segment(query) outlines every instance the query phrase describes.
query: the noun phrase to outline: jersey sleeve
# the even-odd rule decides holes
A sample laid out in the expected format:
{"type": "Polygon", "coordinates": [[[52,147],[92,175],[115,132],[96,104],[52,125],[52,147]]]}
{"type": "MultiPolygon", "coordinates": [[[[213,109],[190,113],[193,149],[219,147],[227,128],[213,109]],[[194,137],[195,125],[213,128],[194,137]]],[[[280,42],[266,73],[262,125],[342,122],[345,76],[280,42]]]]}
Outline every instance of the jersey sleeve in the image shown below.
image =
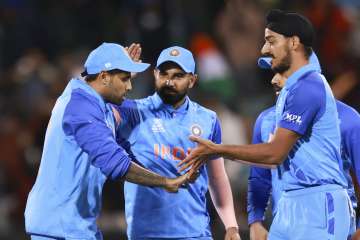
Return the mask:
{"type": "MultiPolygon", "coordinates": [[[[267,208],[272,186],[271,183],[271,170],[259,167],[251,166],[250,171],[248,182],[247,202],[248,222],[249,225],[255,222],[264,220],[264,215],[267,208]]],[[[254,126],[253,133],[252,143],[255,144],[262,143],[261,132],[261,125],[263,114],[260,114],[256,121],[254,126]]]]}
{"type": "Polygon", "coordinates": [[[263,117],[263,114],[260,114],[256,120],[254,125],[253,132],[252,140],[252,144],[255,144],[262,143],[261,129],[261,125],[263,117]]]}
{"type": "Polygon", "coordinates": [[[360,185],[360,119],[356,119],[358,120],[357,122],[353,122],[352,125],[353,125],[351,129],[345,137],[344,141],[350,160],[351,160],[353,169],[356,174],[357,180],[360,185]]]}
{"type": "Polygon", "coordinates": [[[121,105],[113,105],[113,106],[118,112],[120,116],[120,121],[118,129],[121,131],[125,128],[133,128],[140,123],[140,115],[137,106],[136,102],[134,100],[130,100],[126,99],[121,105]]]}
{"type": "Polygon", "coordinates": [[[217,144],[221,144],[222,142],[222,134],[221,129],[220,122],[218,118],[216,118],[215,124],[214,124],[211,136],[211,139],[210,140],[217,144]]]}
{"type": "Polygon", "coordinates": [[[118,105],[114,106],[115,110],[119,113],[120,119],[119,125],[117,126],[116,131],[116,139],[117,143],[125,149],[131,159],[136,162],[139,163],[136,159],[131,149],[131,145],[129,141],[128,140],[129,136],[135,127],[139,124],[140,124],[140,115],[137,106],[136,102],[133,100],[126,100],[120,105],[118,105]]]}
{"type": "Polygon", "coordinates": [[[104,118],[104,114],[99,104],[95,101],[86,96],[74,91],[64,113],[62,126],[65,134],[74,138],[74,139],[83,151],[87,153],[92,165],[99,168],[109,178],[114,179],[121,177],[127,173],[130,165],[130,159],[124,149],[116,143],[112,130],[107,125],[104,118]]]}
{"type": "Polygon", "coordinates": [[[286,98],[283,113],[279,122],[279,126],[286,129],[291,130],[301,135],[303,135],[311,128],[315,121],[320,118],[323,114],[325,110],[326,104],[326,96],[324,83],[321,81],[313,81],[307,78],[305,79],[300,79],[296,86],[290,90],[286,98]]]}

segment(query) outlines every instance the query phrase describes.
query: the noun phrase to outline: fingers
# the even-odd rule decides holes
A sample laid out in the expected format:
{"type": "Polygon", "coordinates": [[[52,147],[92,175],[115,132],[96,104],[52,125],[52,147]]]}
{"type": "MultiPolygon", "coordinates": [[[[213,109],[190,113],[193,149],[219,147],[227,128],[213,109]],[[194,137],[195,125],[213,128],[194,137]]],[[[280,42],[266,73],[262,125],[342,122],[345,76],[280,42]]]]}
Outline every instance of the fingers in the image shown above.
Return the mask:
{"type": "Polygon", "coordinates": [[[192,134],[189,138],[191,141],[196,142],[198,143],[200,138],[193,135],[192,134]]]}
{"type": "Polygon", "coordinates": [[[130,46],[125,48],[125,51],[126,49],[131,59],[136,62],[140,61],[140,58],[142,50],[140,44],[132,43],[130,46]]]}
{"type": "Polygon", "coordinates": [[[201,159],[197,161],[192,165],[192,166],[190,170],[188,172],[191,177],[193,176],[191,175],[195,175],[197,174],[198,176],[198,172],[200,168],[201,166],[202,168],[202,165],[206,162],[205,159],[201,159]]]}
{"type": "Polygon", "coordinates": [[[134,57],[134,61],[139,62],[140,60],[140,58],[142,50],[140,46],[140,44],[138,44],[137,48],[135,50],[134,57]]]}
{"type": "Polygon", "coordinates": [[[197,158],[190,158],[189,160],[186,160],[188,158],[184,159],[182,162],[179,163],[178,166],[181,166],[181,168],[178,170],[180,172],[184,171],[186,169],[191,166],[197,161],[197,158]],[[186,161],[184,161],[185,159],[186,161]]]}

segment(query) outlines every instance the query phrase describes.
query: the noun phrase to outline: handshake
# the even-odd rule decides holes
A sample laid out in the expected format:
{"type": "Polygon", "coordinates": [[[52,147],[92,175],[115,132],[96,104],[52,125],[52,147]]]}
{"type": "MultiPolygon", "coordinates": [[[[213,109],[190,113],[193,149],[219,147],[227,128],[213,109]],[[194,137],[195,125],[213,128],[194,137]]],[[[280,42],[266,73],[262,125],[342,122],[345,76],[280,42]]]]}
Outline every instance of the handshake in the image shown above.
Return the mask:
{"type": "Polygon", "coordinates": [[[165,179],[165,183],[163,187],[166,191],[175,193],[178,192],[179,187],[180,188],[185,188],[187,187],[189,183],[194,183],[198,177],[199,175],[199,168],[205,163],[204,159],[203,161],[199,161],[194,164],[189,171],[188,171],[184,174],[176,178],[167,178],[165,179]]]}

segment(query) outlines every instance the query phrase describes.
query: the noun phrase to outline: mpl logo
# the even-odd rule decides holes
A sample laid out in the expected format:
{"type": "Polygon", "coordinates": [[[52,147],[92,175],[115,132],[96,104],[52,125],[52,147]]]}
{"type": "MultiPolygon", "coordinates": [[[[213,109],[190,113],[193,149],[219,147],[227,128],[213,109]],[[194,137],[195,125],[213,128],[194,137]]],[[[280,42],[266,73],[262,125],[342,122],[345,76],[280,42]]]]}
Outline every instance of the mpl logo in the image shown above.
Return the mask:
{"type": "Polygon", "coordinates": [[[293,114],[287,113],[286,114],[284,120],[288,121],[289,122],[295,123],[299,125],[302,123],[301,116],[293,114]]]}

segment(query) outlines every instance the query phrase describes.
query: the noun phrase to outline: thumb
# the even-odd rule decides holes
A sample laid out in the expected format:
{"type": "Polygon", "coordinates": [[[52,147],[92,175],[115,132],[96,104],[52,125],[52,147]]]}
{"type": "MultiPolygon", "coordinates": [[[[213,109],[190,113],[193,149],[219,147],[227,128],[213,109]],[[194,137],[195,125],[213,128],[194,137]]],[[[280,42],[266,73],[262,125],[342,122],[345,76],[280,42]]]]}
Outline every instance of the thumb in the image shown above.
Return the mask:
{"type": "Polygon", "coordinates": [[[192,141],[198,143],[200,142],[200,138],[193,135],[192,135],[188,138],[192,141]]]}

